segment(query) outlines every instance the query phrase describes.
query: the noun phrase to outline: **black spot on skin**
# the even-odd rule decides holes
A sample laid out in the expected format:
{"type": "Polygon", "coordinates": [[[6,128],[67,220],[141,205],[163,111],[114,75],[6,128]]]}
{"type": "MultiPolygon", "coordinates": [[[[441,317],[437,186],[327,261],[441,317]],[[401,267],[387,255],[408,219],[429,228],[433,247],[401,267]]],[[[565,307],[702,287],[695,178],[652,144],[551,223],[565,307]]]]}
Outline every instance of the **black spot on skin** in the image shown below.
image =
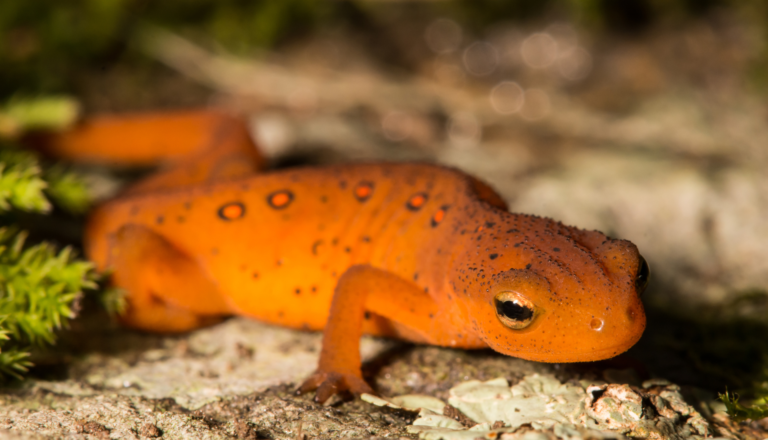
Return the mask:
{"type": "Polygon", "coordinates": [[[320,197],[321,204],[322,203],[327,203],[328,201],[328,197],[324,195],[320,197]]]}
{"type": "Polygon", "coordinates": [[[364,319],[366,320],[370,320],[371,316],[371,315],[369,311],[365,311],[364,314],[364,319]]]}
{"type": "Polygon", "coordinates": [[[296,288],[294,291],[294,292],[296,295],[300,295],[301,294],[301,290],[300,288],[296,288]]]}
{"type": "Polygon", "coordinates": [[[191,210],[192,205],[190,201],[184,203],[184,208],[188,210],[191,210]]]}
{"type": "Polygon", "coordinates": [[[351,248],[349,247],[345,247],[345,249],[344,249],[346,253],[350,253],[351,252],[351,248]]]}
{"type": "Polygon", "coordinates": [[[418,280],[418,273],[414,273],[413,278],[414,281],[418,280]]]}
{"type": "Polygon", "coordinates": [[[556,252],[560,252],[560,248],[556,247],[555,247],[552,249],[556,252]]]}
{"type": "Polygon", "coordinates": [[[177,222],[180,223],[184,223],[185,221],[185,217],[182,216],[178,216],[177,218],[177,222]]]}
{"type": "Polygon", "coordinates": [[[252,275],[252,276],[254,279],[258,279],[259,278],[259,274],[258,272],[254,272],[252,275]]]}
{"type": "Polygon", "coordinates": [[[507,233],[519,233],[519,230],[514,228],[512,229],[510,229],[505,232],[507,233]]]}
{"type": "Polygon", "coordinates": [[[495,224],[494,222],[486,222],[484,227],[491,228],[496,225],[495,224]]]}
{"type": "Polygon", "coordinates": [[[318,292],[317,291],[317,286],[312,286],[311,288],[311,292],[314,293],[318,292]]]}
{"type": "Polygon", "coordinates": [[[361,240],[366,243],[369,243],[371,240],[369,236],[364,236],[360,238],[362,239],[361,240]]]}
{"type": "Polygon", "coordinates": [[[316,256],[318,255],[318,247],[323,244],[323,240],[318,240],[313,243],[311,248],[312,252],[313,255],[316,256]]]}
{"type": "Polygon", "coordinates": [[[498,254],[494,253],[492,254],[490,254],[489,257],[491,260],[495,260],[498,256],[498,254]]]}
{"type": "Polygon", "coordinates": [[[154,294],[150,294],[149,297],[150,301],[152,304],[163,305],[164,303],[162,299],[158,297],[154,294]]]}
{"type": "Polygon", "coordinates": [[[159,216],[156,218],[156,222],[159,226],[160,225],[164,223],[164,216],[159,216]]]}
{"type": "Polygon", "coordinates": [[[532,266],[532,264],[530,263],[526,265],[525,268],[526,270],[530,270],[532,266]]]}
{"type": "Polygon", "coordinates": [[[347,182],[344,180],[343,180],[339,182],[339,186],[342,190],[346,189],[347,185],[347,182]]]}

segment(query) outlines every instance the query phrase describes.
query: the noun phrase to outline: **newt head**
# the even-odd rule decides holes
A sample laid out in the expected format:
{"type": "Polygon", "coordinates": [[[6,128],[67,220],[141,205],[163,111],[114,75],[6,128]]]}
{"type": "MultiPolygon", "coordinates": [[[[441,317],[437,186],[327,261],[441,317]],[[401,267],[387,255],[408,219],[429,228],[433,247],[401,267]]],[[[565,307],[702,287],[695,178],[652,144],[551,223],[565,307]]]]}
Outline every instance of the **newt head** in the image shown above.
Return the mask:
{"type": "Polygon", "coordinates": [[[627,350],[639,340],[645,327],[646,318],[640,297],[647,283],[650,272],[647,264],[634,245],[626,240],[613,240],[597,232],[588,232],[555,224],[557,232],[533,245],[503,248],[505,252],[493,253],[491,259],[465,272],[468,276],[459,277],[454,285],[464,292],[469,320],[476,335],[495,351],[530,360],[546,362],[580,362],[601,360],[613,357],[627,350]]]}

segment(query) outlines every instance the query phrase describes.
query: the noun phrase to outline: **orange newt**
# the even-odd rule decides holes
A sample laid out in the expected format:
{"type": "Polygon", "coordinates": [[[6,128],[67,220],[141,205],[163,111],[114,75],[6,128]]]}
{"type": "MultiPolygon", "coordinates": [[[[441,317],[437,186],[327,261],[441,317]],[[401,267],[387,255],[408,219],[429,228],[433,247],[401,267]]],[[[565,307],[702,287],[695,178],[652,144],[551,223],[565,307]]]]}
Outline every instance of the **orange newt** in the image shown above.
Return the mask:
{"type": "Polygon", "coordinates": [[[455,169],[435,165],[382,163],[299,168],[259,173],[264,163],[240,119],[211,111],[96,118],[68,132],[47,136],[43,145],[48,152],[67,159],[135,165],[166,161],[160,171],[94,210],[86,228],[85,250],[100,270],[112,269],[112,283],[129,291],[129,309],[121,319],[128,326],[151,331],[173,332],[190,330],[235,314],[293,328],[325,331],[318,370],[299,388],[304,392],[317,389],[316,400],[323,401],[338,391],[372,392],[360,374],[359,339],[362,333],[401,338],[413,342],[464,348],[490,348],[508,355],[542,362],[575,362],[603,360],[624,352],[639,340],[646,323],[640,296],[648,281],[649,268],[634,244],[531,215],[509,213],[503,200],[488,185],[455,169]]]}

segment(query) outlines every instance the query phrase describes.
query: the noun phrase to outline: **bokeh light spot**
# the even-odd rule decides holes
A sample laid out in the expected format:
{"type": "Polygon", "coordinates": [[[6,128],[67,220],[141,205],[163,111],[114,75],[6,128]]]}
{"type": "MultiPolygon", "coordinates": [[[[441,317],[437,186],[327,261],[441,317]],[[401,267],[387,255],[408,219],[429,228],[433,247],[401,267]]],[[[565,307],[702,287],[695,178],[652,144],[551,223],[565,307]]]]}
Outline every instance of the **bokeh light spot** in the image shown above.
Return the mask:
{"type": "Polygon", "coordinates": [[[510,81],[503,81],[498,84],[491,90],[490,99],[492,105],[495,111],[501,114],[512,114],[518,112],[522,107],[524,103],[524,91],[516,82],[510,81]]]}

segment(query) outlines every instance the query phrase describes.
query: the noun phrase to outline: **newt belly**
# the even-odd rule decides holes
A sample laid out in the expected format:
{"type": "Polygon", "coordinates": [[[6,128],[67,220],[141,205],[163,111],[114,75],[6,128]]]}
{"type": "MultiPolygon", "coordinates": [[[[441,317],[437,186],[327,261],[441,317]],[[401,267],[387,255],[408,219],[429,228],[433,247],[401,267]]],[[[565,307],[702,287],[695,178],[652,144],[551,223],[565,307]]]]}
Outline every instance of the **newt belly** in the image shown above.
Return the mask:
{"type": "MultiPolygon", "coordinates": [[[[122,319],[126,324],[147,330],[183,331],[213,322],[223,316],[237,314],[288,327],[325,331],[319,369],[301,388],[306,391],[317,388],[320,401],[343,388],[358,393],[371,390],[360,377],[359,336],[364,332],[431,344],[467,348],[490,347],[504,354],[545,362],[593,361],[612,357],[628,349],[640,338],[646,323],[640,296],[648,278],[648,268],[633,243],[563,225],[551,219],[508,212],[501,198],[485,184],[457,170],[426,164],[357,164],[258,173],[261,162],[238,119],[212,113],[202,112],[99,120],[47,140],[47,149],[57,155],[75,158],[121,161],[122,143],[174,143],[173,130],[158,131],[165,117],[182,127],[187,120],[201,133],[167,150],[179,157],[158,174],[94,210],[86,231],[86,253],[101,269],[113,269],[113,282],[129,292],[129,310],[122,319]]],[[[134,146],[132,161],[157,160],[155,148],[142,156],[134,146]]]]}

